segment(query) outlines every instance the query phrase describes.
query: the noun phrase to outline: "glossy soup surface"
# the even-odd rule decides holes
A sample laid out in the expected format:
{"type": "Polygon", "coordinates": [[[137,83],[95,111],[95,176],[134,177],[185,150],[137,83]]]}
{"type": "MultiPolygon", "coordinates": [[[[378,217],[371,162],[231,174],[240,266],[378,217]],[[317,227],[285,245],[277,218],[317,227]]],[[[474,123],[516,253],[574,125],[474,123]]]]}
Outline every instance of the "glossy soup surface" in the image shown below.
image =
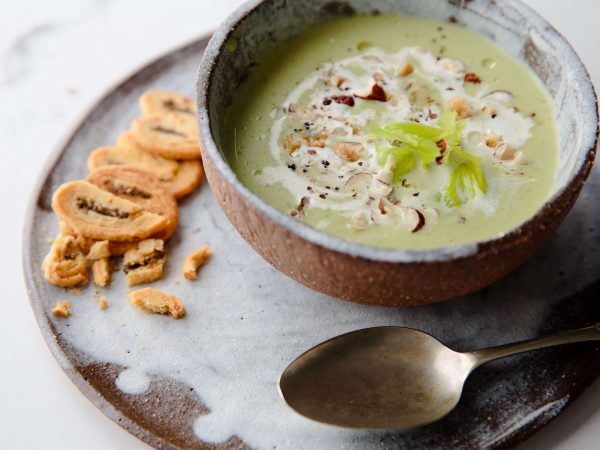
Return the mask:
{"type": "Polygon", "coordinates": [[[460,26],[409,17],[384,15],[345,18],[328,22],[308,30],[277,49],[258,65],[241,87],[226,117],[227,129],[226,156],[241,182],[271,205],[320,230],[346,240],[379,247],[419,249],[464,243],[488,239],[513,229],[531,217],[550,196],[557,168],[558,140],[553,103],[539,80],[526,66],[492,42],[460,26]],[[450,121],[449,128],[443,128],[442,121],[450,121]]]}

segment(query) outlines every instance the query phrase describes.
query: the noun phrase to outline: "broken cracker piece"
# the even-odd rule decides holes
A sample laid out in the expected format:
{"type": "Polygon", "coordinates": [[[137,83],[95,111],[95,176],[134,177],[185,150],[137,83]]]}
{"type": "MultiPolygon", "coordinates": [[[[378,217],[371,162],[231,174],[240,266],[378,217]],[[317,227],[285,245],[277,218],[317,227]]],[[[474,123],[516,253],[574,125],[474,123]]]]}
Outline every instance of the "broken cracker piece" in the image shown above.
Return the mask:
{"type": "Polygon", "coordinates": [[[164,241],[157,239],[147,239],[139,243],[137,247],[126,252],[124,256],[124,270],[128,286],[132,286],[156,281],[162,277],[166,258],[166,253],[164,249],[164,241]]]}
{"type": "Polygon", "coordinates": [[[105,258],[107,258],[111,256],[109,241],[104,240],[102,241],[96,241],[91,247],[89,251],[87,256],[88,260],[99,260],[105,258]]]}
{"type": "Polygon", "coordinates": [[[51,311],[54,316],[59,317],[66,318],[70,316],[70,309],[71,305],[69,301],[57,301],[57,302],[55,306],[51,311]]]}
{"type": "Polygon", "coordinates": [[[191,280],[196,280],[198,277],[198,271],[205,263],[209,259],[212,254],[212,252],[208,246],[209,245],[205,245],[188,255],[184,261],[183,268],[183,274],[186,279],[191,280]]]}
{"type": "Polygon", "coordinates": [[[130,303],[149,313],[166,314],[170,315],[174,319],[179,319],[185,316],[185,309],[183,304],[176,296],[170,295],[158,290],[150,288],[144,288],[131,292],[128,296],[130,303]]]}
{"type": "Polygon", "coordinates": [[[93,281],[97,286],[104,287],[108,285],[111,279],[111,269],[110,265],[109,258],[104,258],[94,261],[92,267],[93,281]]]}
{"type": "Polygon", "coordinates": [[[88,280],[86,258],[78,240],[72,236],[68,236],[61,233],[54,241],[50,251],[43,261],[42,268],[44,273],[44,277],[51,283],[57,286],[64,287],[73,287],[82,284],[87,284],[88,280]]]}

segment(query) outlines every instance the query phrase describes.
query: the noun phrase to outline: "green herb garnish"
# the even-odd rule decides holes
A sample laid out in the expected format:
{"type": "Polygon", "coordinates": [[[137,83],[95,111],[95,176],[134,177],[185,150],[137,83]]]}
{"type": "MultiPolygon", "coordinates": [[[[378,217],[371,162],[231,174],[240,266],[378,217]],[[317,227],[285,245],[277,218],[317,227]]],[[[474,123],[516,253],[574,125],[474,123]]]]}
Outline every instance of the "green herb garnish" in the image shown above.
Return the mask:
{"type": "Polygon", "coordinates": [[[394,155],[395,161],[393,183],[398,182],[404,174],[413,171],[419,160],[425,170],[436,161],[447,164],[452,170],[449,181],[441,195],[441,200],[449,207],[456,207],[462,205],[464,201],[462,195],[467,194],[474,198],[478,189],[484,194],[487,190],[487,182],[482,167],[482,159],[469,153],[461,147],[461,137],[466,123],[456,121],[456,113],[445,109],[440,116],[435,126],[431,126],[413,122],[393,123],[374,130],[374,134],[389,141],[394,147],[378,147],[376,151],[377,161],[379,165],[383,166],[390,155],[394,155]]]}
{"type": "Polygon", "coordinates": [[[460,147],[455,146],[450,153],[445,156],[446,163],[453,168],[449,181],[442,195],[442,199],[448,207],[456,207],[462,205],[464,201],[459,193],[470,194],[471,197],[475,197],[477,189],[483,193],[487,193],[487,182],[485,174],[482,168],[482,159],[473,155],[468,153],[460,147]]]}

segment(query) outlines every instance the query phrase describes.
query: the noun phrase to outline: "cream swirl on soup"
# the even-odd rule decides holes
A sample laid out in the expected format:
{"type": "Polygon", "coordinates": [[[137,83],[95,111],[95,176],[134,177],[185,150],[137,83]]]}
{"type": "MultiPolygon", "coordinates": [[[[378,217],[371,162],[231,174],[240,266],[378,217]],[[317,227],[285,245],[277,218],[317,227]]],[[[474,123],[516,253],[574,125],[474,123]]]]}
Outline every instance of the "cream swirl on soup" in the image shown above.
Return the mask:
{"type": "Polygon", "coordinates": [[[278,48],[260,64],[241,87],[227,115],[226,155],[241,181],[268,202],[305,223],[343,239],[375,246],[398,248],[426,248],[485,239],[510,230],[531,216],[548,196],[556,173],[557,137],[552,102],[538,79],[527,67],[488,40],[462,27],[409,17],[382,15],[346,18],[327,22],[302,34],[278,48]]]}

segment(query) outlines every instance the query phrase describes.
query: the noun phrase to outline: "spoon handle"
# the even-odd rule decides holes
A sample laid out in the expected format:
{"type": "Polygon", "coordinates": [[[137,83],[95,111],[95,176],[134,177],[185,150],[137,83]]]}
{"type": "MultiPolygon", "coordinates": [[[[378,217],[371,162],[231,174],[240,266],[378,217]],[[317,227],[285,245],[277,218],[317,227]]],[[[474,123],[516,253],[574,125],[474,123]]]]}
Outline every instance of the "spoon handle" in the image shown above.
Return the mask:
{"type": "Polygon", "coordinates": [[[568,331],[535,339],[474,351],[469,353],[475,358],[475,367],[491,361],[525,352],[566,344],[579,342],[600,340],[600,323],[595,324],[597,325],[576,330],[568,331]]]}

